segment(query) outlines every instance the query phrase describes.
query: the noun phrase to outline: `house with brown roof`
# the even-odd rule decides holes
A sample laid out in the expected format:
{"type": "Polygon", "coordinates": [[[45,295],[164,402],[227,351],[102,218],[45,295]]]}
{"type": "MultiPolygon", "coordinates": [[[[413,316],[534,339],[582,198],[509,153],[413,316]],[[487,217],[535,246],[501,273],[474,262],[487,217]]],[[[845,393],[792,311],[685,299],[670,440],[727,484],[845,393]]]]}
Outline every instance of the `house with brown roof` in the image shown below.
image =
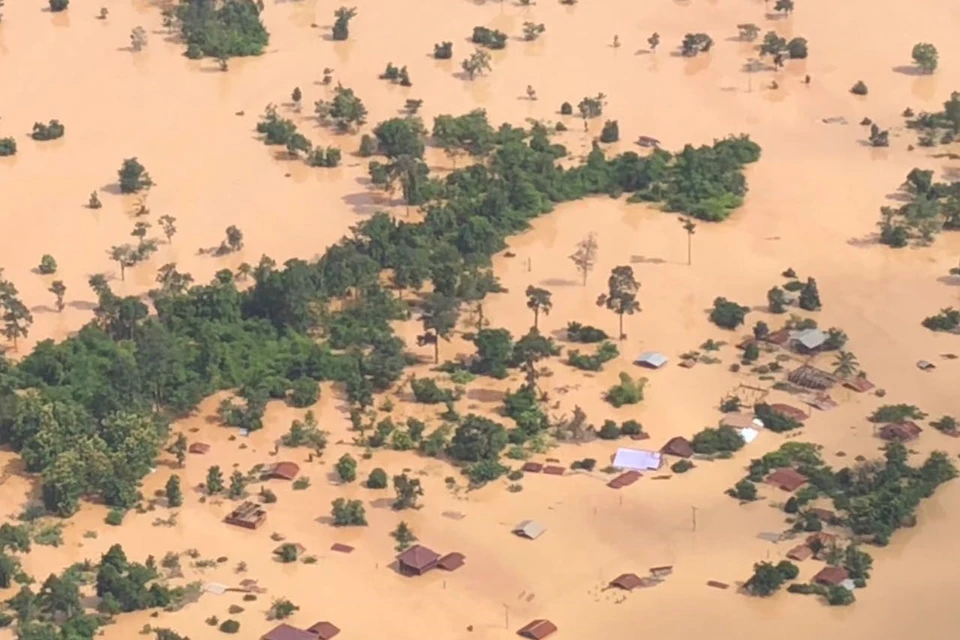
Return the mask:
{"type": "Polygon", "coordinates": [[[680,436],[677,436],[670,439],[661,449],[661,453],[672,455],[684,458],[690,458],[694,453],[691,442],[685,438],[680,436]]]}
{"type": "Polygon", "coordinates": [[[849,578],[848,570],[842,567],[828,566],[820,570],[812,579],[814,583],[826,586],[837,586],[849,578]]]}
{"type": "Polygon", "coordinates": [[[882,439],[890,441],[903,442],[911,441],[917,439],[922,431],[922,428],[912,421],[904,421],[906,422],[892,423],[881,428],[878,434],[882,439]]]}
{"type": "Polygon", "coordinates": [[[529,461],[522,466],[521,470],[528,473],[540,473],[542,470],[544,465],[541,463],[529,461]]]}
{"type": "Polygon", "coordinates": [[[777,346],[781,346],[785,345],[789,342],[791,333],[789,329],[781,329],[768,334],[764,337],[764,341],[777,346]]]}
{"type": "Polygon", "coordinates": [[[207,454],[211,449],[211,445],[201,442],[195,442],[190,444],[188,448],[188,452],[192,454],[207,454]]]}
{"type": "Polygon", "coordinates": [[[419,576],[437,567],[440,558],[439,554],[428,548],[418,544],[411,547],[399,554],[396,558],[400,572],[405,575],[414,576],[419,576]]]}
{"type": "Polygon", "coordinates": [[[340,633],[340,629],[328,621],[320,621],[307,628],[306,631],[313,634],[317,640],[330,640],[340,633]]]}
{"type": "Polygon", "coordinates": [[[805,509],[805,513],[813,515],[817,517],[822,523],[832,524],[836,523],[837,519],[836,513],[828,509],[817,507],[805,509]]]}
{"type": "Polygon", "coordinates": [[[259,504],[249,501],[245,501],[225,517],[225,523],[249,529],[256,529],[264,523],[266,519],[266,512],[259,504]]]}
{"type": "Polygon", "coordinates": [[[287,461],[283,461],[265,466],[262,471],[261,477],[264,479],[279,479],[291,481],[296,478],[300,470],[299,465],[293,462],[287,461]]]}
{"type": "Polygon", "coordinates": [[[865,393],[875,388],[875,385],[865,377],[861,376],[857,376],[857,377],[844,381],[843,386],[859,393],[865,393]]]}
{"type": "Polygon", "coordinates": [[[787,552],[786,557],[791,560],[798,561],[803,561],[813,556],[813,551],[808,545],[800,545],[787,552]]]}
{"type": "Polygon", "coordinates": [[[804,421],[808,418],[808,414],[801,409],[783,403],[769,404],[770,410],[795,420],[802,423],[804,421]]]}
{"type": "Polygon", "coordinates": [[[626,471],[608,482],[607,486],[611,488],[618,489],[628,486],[634,483],[642,477],[641,473],[637,471],[626,471]]]}
{"type": "Polygon", "coordinates": [[[457,570],[465,564],[465,555],[459,552],[451,552],[439,559],[437,566],[442,569],[450,572],[457,570]]]}
{"type": "Polygon", "coordinates": [[[614,587],[629,591],[639,587],[643,584],[643,580],[640,577],[633,573],[626,573],[617,577],[609,583],[609,587],[614,587]]]}
{"type": "Polygon", "coordinates": [[[261,640],[317,640],[317,636],[314,633],[294,627],[286,623],[282,623],[265,634],[261,636],[261,640]]]}
{"type": "Polygon", "coordinates": [[[792,468],[780,468],[771,473],[765,480],[766,483],[777,487],[784,491],[791,492],[808,482],[808,478],[792,468]]]}
{"type": "Polygon", "coordinates": [[[542,640],[557,631],[556,625],[550,621],[545,619],[531,620],[531,622],[517,631],[517,634],[529,640],[542,640]]]}

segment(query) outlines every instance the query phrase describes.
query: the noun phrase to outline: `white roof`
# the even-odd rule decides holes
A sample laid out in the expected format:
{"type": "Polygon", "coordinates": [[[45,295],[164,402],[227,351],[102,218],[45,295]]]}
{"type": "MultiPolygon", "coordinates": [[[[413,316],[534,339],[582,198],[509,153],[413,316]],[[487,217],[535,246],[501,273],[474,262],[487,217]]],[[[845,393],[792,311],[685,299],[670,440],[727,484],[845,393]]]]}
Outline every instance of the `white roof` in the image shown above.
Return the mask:
{"type": "Polygon", "coordinates": [[[755,440],[758,435],[759,435],[759,431],[756,429],[748,427],[739,430],[739,434],[745,443],[748,444],[755,440]]]}
{"type": "Polygon", "coordinates": [[[527,520],[520,523],[514,527],[513,532],[533,540],[541,536],[546,531],[546,527],[535,521],[531,520],[527,520]]]}
{"type": "Polygon", "coordinates": [[[814,349],[824,344],[828,337],[826,333],[816,328],[796,332],[792,335],[792,339],[800,343],[805,347],[809,349],[814,349]]]}
{"type": "Polygon", "coordinates": [[[634,362],[634,364],[640,364],[655,368],[659,368],[667,363],[668,359],[665,355],[659,352],[649,351],[641,354],[634,362]]]}
{"type": "Polygon", "coordinates": [[[612,466],[618,469],[634,470],[638,471],[655,470],[660,468],[662,464],[662,458],[660,453],[646,450],[642,450],[623,448],[619,448],[616,453],[612,466]]]}

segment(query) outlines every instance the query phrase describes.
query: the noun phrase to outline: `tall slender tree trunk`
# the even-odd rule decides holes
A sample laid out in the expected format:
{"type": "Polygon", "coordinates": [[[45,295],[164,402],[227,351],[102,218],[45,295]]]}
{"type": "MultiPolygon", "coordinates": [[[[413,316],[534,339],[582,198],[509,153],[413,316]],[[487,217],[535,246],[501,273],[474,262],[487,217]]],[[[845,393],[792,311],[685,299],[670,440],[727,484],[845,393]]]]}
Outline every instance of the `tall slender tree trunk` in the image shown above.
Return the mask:
{"type": "Polygon", "coordinates": [[[619,313],[619,336],[618,340],[622,341],[624,336],[623,329],[623,313],[619,313]]]}
{"type": "Polygon", "coordinates": [[[539,308],[540,307],[536,307],[535,309],[534,307],[534,329],[538,330],[539,308]]]}

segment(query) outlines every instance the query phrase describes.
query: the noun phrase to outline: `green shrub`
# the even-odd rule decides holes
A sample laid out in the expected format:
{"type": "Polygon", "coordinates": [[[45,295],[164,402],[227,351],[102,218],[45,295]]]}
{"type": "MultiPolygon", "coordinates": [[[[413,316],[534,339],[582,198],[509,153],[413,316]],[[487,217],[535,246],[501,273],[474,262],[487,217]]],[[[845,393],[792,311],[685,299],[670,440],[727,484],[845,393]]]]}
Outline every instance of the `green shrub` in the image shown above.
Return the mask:
{"type": "Polygon", "coordinates": [[[693,468],[694,468],[694,464],[690,460],[682,459],[671,465],[671,470],[676,473],[680,474],[684,473],[693,468]]]}
{"type": "Polygon", "coordinates": [[[237,621],[232,619],[228,619],[219,624],[219,630],[224,633],[233,634],[238,632],[240,628],[240,623],[237,621]]]}
{"type": "Polygon", "coordinates": [[[605,143],[611,143],[619,141],[619,128],[617,120],[608,120],[604,125],[600,137],[600,142],[605,143]]]}
{"type": "Polygon", "coordinates": [[[625,405],[637,404],[643,400],[643,391],[646,381],[643,377],[635,380],[628,374],[623,372],[619,375],[620,383],[608,389],[605,395],[605,400],[613,406],[618,408],[625,405]]]}
{"type": "Polygon", "coordinates": [[[451,59],[453,55],[453,43],[445,40],[444,42],[438,43],[434,45],[433,55],[434,59],[443,60],[451,59]]]}
{"type": "Polygon", "coordinates": [[[111,509],[107,514],[105,518],[105,523],[111,526],[120,526],[122,523],[125,515],[125,511],[118,509],[111,509]]]}
{"type": "Polygon", "coordinates": [[[745,315],[749,312],[749,308],[728,300],[722,297],[717,297],[714,301],[714,306],[710,314],[710,320],[719,327],[729,329],[735,329],[744,323],[745,315]]]}
{"type": "Polygon", "coordinates": [[[854,95],[863,96],[868,95],[868,87],[863,81],[859,81],[854,84],[850,90],[854,95]]]}
{"type": "Polygon", "coordinates": [[[4,138],[0,138],[0,157],[12,156],[16,154],[17,150],[17,145],[15,139],[11,137],[6,137],[4,138]]]}
{"type": "Polygon", "coordinates": [[[49,7],[52,12],[60,12],[66,10],[69,4],[69,0],[49,0],[49,7]]]}
{"type": "Polygon", "coordinates": [[[624,436],[639,436],[643,434],[643,429],[642,424],[635,420],[631,419],[622,423],[620,433],[624,436]]]}
{"type": "Polygon", "coordinates": [[[38,272],[43,275],[51,275],[56,273],[58,266],[56,260],[50,255],[46,254],[41,257],[40,263],[37,268],[38,272]]]}
{"type": "Polygon", "coordinates": [[[621,434],[621,430],[613,420],[606,420],[598,432],[599,438],[606,440],[614,440],[619,438],[621,434]]]}
{"type": "Polygon", "coordinates": [[[573,108],[572,104],[568,102],[563,102],[560,108],[560,114],[565,116],[573,114],[573,108]]]}
{"type": "Polygon", "coordinates": [[[438,404],[447,402],[454,399],[453,394],[450,390],[442,389],[433,378],[422,378],[412,377],[410,383],[416,402],[426,404],[438,404]]]}
{"type": "Polygon", "coordinates": [[[572,342],[581,343],[594,343],[601,342],[610,338],[605,332],[595,327],[572,321],[567,324],[566,331],[567,339],[572,342]]]}
{"type": "Polygon", "coordinates": [[[313,379],[305,376],[299,378],[293,382],[290,397],[290,403],[295,407],[304,408],[313,405],[318,401],[320,394],[319,383],[313,379]]]}
{"type": "Polygon", "coordinates": [[[507,40],[507,35],[499,30],[492,30],[482,26],[478,26],[474,28],[471,39],[473,43],[492,49],[501,49],[505,48],[507,40]]]}
{"type": "Polygon", "coordinates": [[[33,126],[31,137],[37,141],[47,141],[61,138],[65,132],[65,126],[56,119],[50,120],[48,124],[44,124],[40,122],[36,122],[33,126]]]}
{"type": "Polygon", "coordinates": [[[384,469],[380,468],[375,468],[370,473],[366,482],[366,486],[371,489],[383,489],[387,487],[388,481],[388,476],[384,469]]]}

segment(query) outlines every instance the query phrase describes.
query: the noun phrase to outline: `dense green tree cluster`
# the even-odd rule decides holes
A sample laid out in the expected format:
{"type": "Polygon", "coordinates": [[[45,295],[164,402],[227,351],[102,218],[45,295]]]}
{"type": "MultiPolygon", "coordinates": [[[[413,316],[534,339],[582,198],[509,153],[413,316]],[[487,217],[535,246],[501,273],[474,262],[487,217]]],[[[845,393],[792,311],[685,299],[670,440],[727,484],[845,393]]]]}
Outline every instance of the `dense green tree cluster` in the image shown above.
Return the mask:
{"type": "Polygon", "coordinates": [[[744,441],[735,428],[727,426],[722,426],[718,428],[706,428],[694,435],[691,442],[694,451],[699,454],[731,453],[740,450],[744,445],[744,441]]]}
{"type": "Polygon", "coordinates": [[[593,354],[583,354],[576,350],[570,350],[567,355],[567,363],[571,366],[586,371],[600,371],[605,363],[615,358],[619,355],[619,351],[615,344],[611,342],[604,342],[600,346],[593,354]]]}
{"type": "Polygon", "coordinates": [[[120,545],[114,544],[102,557],[96,573],[96,593],[101,599],[98,609],[106,613],[131,612],[156,607],[166,607],[180,595],[182,589],[172,589],[156,581],[158,574],[155,567],[150,564],[150,559],[146,565],[129,561],[120,545]]]}
{"type": "Polygon", "coordinates": [[[34,140],[41,141],[46,141],[61,138],[65,132],[65,126],[58,120],[54,119],[45,124],[41,122],[36,122],[33,126],[31,136],[34,140]]]}
{"type": "Polygon", "coordinates": [[[16,154],[17,150],[17,145],[15,139],[11,137],[0,138],[0,157],[12,156],[16,154]]]}
{"type": "Polygon", "coordinates": [[[754,565],[754,573],[744,586],[751,594],[759,596],[769,596],[779,590],[784,583],[795,578],[799,575],[799,568],[791,562],[784,560],[775,565],[769,562],[761,562],[754,565]]]}
{"type": "MultiPolygon", "coordinates": [[[[902,192],[909,197],[909,201],[899,207],[885,206],[881,208],[880,241],[892,247],[899,248],[904,247],[912,242],[931,243],[939,231],[948,230],[952,231],[960,230],[960,181],[948,182],[936,182],[933,178],[933,171],[914,168],[910,172],[901,188],[902,192]]],[[[960,98],[956,106],[960,111],[960,98]]]]}
{"type": "Polygon", "coordinates": [[[474,28],[471,38],[471,42],[492,49],[501,49],[505,48],[507,40],[507,35],[500,31],[481,26],[478,26],[474,28]]]}
{"type": "Polygon", "coordinates": [[[178,4],[168,10],[165,16],[169,24],[177,26],[187,47],[187,56],[191,58],[213,57],[222,61],[230,57],[260,55],[269,42],[269,35],[260,18],[260,6],[253,0],[180,0],[178,4]]]}

